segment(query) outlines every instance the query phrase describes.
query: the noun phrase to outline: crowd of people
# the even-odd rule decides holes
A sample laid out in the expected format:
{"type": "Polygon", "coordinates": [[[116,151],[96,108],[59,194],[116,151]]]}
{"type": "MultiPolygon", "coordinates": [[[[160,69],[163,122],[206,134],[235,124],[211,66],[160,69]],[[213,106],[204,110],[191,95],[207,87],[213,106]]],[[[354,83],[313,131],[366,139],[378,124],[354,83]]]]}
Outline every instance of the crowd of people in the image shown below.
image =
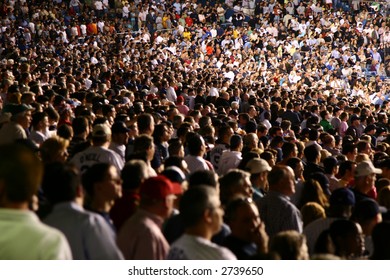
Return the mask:
{"type": "Polygon", "coordinates": [[[390,18],[387,4],[364,1],[247,1],[158,0],[152,1],[67,0],[40,1],[9,0],[1,2],[0,60],[0,259],[302,259],[390,259],[390,139],[389,111],[390,103],[390,18]]]}

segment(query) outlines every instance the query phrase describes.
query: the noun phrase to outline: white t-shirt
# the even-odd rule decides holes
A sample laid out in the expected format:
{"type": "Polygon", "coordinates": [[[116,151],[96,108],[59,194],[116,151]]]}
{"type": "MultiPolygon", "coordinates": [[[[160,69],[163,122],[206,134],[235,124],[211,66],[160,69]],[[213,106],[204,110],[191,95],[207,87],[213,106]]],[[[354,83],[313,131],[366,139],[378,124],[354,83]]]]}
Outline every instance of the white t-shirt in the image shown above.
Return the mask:
{"type": "Polygon", "coordinates": [[[183,234],[178,240],[173,243],[169,251],[167,259],[176,260],[236,260],[235,256],[229,249],[217,245],[208,240],[198,236],[183,234]]]}

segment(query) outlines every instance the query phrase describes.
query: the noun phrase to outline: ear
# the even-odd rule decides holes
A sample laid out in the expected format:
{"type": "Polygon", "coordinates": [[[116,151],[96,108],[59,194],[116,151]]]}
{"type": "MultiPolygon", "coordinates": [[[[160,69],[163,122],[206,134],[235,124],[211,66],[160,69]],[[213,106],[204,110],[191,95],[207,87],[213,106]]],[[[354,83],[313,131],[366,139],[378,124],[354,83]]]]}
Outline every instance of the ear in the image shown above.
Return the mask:
{"type": "Polygon", "coordinates": [[[203,218],[205,222],[206,220],[206,223],[211,224],[212,222],[212,210],[210,209],[206,209],[203,214],[203,218]]]}

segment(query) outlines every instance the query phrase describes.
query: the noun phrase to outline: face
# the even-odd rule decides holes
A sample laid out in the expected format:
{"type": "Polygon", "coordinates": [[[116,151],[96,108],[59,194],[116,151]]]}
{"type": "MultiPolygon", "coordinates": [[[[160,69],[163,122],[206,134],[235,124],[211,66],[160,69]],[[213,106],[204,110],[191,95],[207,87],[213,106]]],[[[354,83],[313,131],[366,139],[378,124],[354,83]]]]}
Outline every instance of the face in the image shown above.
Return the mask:
{"type": "Polygon", "coordinates": [[[31,124],[32,118],[32,116],[31,111],[27,111],[23,114],[25,115],[20,116],[18,123],[25,129],[29,128],[31,124]]]}
{"type": "Polygon", "coordinates": [[[357,223],[355,223],[356,227],[356,231],[350,234],[349,238],[347,238],[346,242],[346,246],[347,254],[350,256],[354,257],[358,257],[362,256],[365,249],[365,244],[364,235],[361,226],[357,223]]]}
{"type": "Polygon", "coordinates": [[[215,195],[210,198],[211,203],[213,206],[213,207],[210,214],[211,215],[210,219],[212,226],[213,234],[215,234],[219,232],[223,223],[223,219],[224,211],[222,207],[218,196],[215,195]]]}
{"type": "Polygon", "coordinates": [[[296,179],[301,178],[302,178],[303,173],[304,169],[303,163],[301,162],[299,162],[294,170],[295,176],[296,179]]]}
{"type": "Polygon", "coordinates": [[[114,166],[110,166],[105,175],[103,181],[98,183],[98,190],[103,196],[105,198],[109,200],[114,200],[121,197],[122,195],[122,181],[120,176],[117,170],[114,166]]]}
{"type": "Polygon", "coordinates": [[[292,171],[291,167],[286,167],[286,171],[284,177],[280,181],[279,183],[281,187],[280,189],[281,189],[283,194],[289,196],[293,195],[295,192],[295,178],[293,170],[292,171]]]}
{"type": "Polygon", "coordinates": [[[249,242],[253,242],[253,236],[255,232],[261,223],[258,210],[256,206],[252,203],[248,204],[245,204],[238,208],[235,213],[229,225],[232,231],[232,235],[242,240],[249,242]]]}

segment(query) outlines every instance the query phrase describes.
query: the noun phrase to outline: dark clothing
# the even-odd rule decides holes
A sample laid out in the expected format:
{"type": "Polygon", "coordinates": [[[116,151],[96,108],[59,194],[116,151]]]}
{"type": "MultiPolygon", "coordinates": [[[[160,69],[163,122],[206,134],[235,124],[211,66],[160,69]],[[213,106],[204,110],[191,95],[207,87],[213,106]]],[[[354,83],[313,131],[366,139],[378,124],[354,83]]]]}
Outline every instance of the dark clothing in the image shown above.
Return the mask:
{"type": "Polygon", "coordinates": [[[236,255],[237,259],[242,260],[247,260],[252,259],[253,256],[257,254],[257,248],[256,244],[244,241],[237,238],[231,235],[229,235],[225,240],[222,245],[225,247],[229,249],[236,255]]]}
{"type": "Polygon", "coordinates": [[[282,117],[283,120],[289,120],[291,122],[292,126],[296,125],[300,125],[301,122],[300,121],[298,114],[290,110],[287,110],[287,111],[283,113],[281,117],[282,117]]]}
{"type": "Polygon", "coordinates": [[[115,227],[119,230],[126,220],[132,216],[138,208],[140,200],[140,198],[139,194],[133,191],[125,190],[124,189],[122,197],[116,200],[110,212],[110,216],[113,222],[115,227]]]}
{"type": "Polygon", "coordinates": [[[309,179],[310,175],[316,172],[319,172],[324,173],[324,171],[322,167],[314,163],[310,162],[308,162],[305,167],[303,173],[304,179],[307,180],[309,179]]]}

